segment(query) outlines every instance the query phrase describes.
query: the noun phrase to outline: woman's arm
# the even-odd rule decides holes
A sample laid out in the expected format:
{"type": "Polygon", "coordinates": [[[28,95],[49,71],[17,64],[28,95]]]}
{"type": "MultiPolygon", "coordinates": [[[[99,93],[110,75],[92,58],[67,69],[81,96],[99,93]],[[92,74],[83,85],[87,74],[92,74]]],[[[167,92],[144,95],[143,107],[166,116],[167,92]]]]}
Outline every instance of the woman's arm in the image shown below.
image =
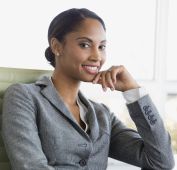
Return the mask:
{"type": "Polygon", "coordinates": [[[37,113],[36,108],[30,95],[24,85],[18,85],[14,85],[9,88],[5,94],[3,105],[3,110],[2,131],[3,137],[8,156],[13,170],[55,170],[55,168],[49,165],[46,157],[42,150],[40,139],[38,135],[38,129],[36,123],[36,115],[37,113]]]}
{"type": "Polygon", "coordinates": [[[111,120],[112,126],[111,138],[110,149],[110,157],[144,168],[148,168],[156,170],[169,170],[173,168],[174,164],[174,160],[172,151],[171,146],[171,142],[170,137],[167,131],[165,130],[164,125],[156,108],[148,95],[146,95],[135,102],[127,105],[129,110],[130,115],[136,125],[138,132],[134,131],[136,130],[129,129],[125,126],[112,114],[111,120]]]}
{"type": "MultiPolygon", "coordinates": [[[[112,114],[111,119],[112,132],[111,132],[110,155],[112,157],[123,161],[135,165],[145,168],[148,168],[156,170],[170,170],[174,165],[174,160],[172,151],[171,146],[171,142],[170,137],[167,131],[165,130],[163,122],[156,108],[148,95],[146,95],[131,103],[127,104],[130,115],[133,121],[135,122],[138,132],[134,130],[130,129],[125,126],[112,114]]],[[[119,91],[124,92],[130,90],[137,89],[140,87],[138,84],[124,66],[113,66],[109,69],[104,71],[99,72],[94,78],[93,83],[101,84],[104,91],[108,88],[119,91]]]]}

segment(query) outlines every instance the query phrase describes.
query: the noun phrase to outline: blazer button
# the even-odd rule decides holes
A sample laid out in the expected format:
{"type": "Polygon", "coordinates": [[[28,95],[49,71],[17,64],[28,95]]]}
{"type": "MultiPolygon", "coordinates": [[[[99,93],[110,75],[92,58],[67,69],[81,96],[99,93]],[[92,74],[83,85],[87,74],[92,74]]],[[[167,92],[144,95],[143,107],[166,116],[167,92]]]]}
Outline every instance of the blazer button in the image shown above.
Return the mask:
{"type": "Polygon", "coordinates": [[[156,123],[157,119],[153,119],[155,120],[150,120],[150,124],[153,125],[156,123]]]}
{"type": "Polygon", "coordinates": [[[86,160],[85,159],[81,159],[79,162],[80,166],[86,166],[86,160]]]}

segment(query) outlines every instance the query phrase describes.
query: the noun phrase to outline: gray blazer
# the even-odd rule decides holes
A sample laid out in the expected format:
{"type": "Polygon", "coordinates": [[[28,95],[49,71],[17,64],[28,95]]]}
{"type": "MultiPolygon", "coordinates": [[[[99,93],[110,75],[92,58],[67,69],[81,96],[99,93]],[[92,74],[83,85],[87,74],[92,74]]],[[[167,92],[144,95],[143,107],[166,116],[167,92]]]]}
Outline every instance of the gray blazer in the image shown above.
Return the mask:
{"type": "Polygon", "coordinates": [[[170,141],[170,137],[164,127],[162,120],[148,95],[131,104],[127,105],[131,116],[137,127],[138,132],[128,128],[103,104],[96,103],[86,98],[80,91],[78,96],[88,109],[87,118],[89,126],[89,131],[85,132],[77,123],[65,105],[60,96],[51,82],[48,77],[44,77],[33,84],[19,84],[13,85],[7,90],[4,98],[3,111],[2,131],[6,149],[13,170],[96,170],[106,170],[107,164],[108,156],[124,162],[144,168],[159,170],[163,170],[172,169],[174,162],[170,141]]]}

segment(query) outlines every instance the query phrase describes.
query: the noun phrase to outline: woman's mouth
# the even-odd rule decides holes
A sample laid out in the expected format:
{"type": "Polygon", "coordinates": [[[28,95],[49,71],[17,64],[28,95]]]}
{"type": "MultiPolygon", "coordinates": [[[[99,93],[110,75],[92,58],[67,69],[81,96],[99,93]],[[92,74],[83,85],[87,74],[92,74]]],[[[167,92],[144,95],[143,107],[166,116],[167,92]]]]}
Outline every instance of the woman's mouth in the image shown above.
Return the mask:
{"type": "Polygon", "coordinates": [[[99,69],[98,70],[99,67],[98,66],[86,65],[82,65],[82,68],[88,73],[94,75],[98,73],[99,69]]]}

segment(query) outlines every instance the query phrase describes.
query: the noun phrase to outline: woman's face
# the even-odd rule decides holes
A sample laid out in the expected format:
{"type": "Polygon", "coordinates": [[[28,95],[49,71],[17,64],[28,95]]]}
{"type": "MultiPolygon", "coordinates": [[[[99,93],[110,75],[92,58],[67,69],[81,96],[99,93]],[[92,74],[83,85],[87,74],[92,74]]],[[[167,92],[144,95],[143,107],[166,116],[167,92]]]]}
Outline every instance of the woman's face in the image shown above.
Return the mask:
{"type": "Polygon", "coordinates": [[[73,79],[81,81],[85,81],[87,82],[92,81],[95,76],[98,72],[103,64],[104,64],[106,57],[106,53],[105,49],[106,45],[106,38],[105,31],[103,27],[99,21],[95,19],[85,19],[82,23],[78,28],[76,32],[72,32],[66,35],[63,43],[59,43],[60,49],[59,54],[60,52],[60,56],[56,57],[56,69],[66,76],[68,76],[73,79]]]}

